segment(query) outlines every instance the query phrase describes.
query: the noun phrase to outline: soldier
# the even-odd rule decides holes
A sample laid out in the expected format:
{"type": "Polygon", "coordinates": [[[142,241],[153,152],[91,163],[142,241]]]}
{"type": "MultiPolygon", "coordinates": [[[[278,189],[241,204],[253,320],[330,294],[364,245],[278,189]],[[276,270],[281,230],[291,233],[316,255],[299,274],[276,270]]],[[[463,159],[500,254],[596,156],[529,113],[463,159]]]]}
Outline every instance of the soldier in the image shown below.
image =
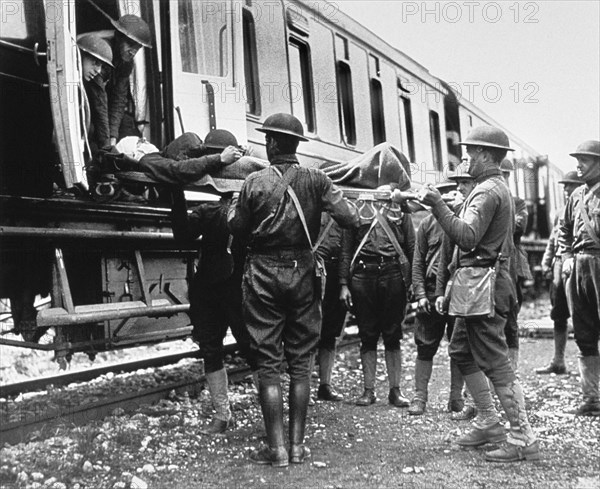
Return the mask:
{"type": "Polygon", "coordinates": [[[356,315],[361,343],[360,352],[364,384],[363,394],[355,401],[357,406],[367,406],[376,402],[375,389],[377,358],[377,345],[379,337],[383,337],[386,365],[390,390],[388,397],[389,403],[397,407],[409,407],[409,400],[400,392],[401,369],[401,358],[400,341],[403,335],[402,326],[411,280],[411,266],[414,250],[415,234],[411,216],[400,208],[389,205],[380,209],[374,208],[375,216],[370,219],[361,219],[361,228],[346,230],[343,235],[340,271],[341,296],[349,310],[353,310],[356,315]]]}
{"type": "Polygon", "coordinates": [[[237,240],[232,240],[227,225],[227,215],[230,199],[224,196],[219,202],[210,202],[198,205],[189,216],[182,188],[175,188],[173,192],[172,225],[175,239],[179,241],[191,241],[202,235],[199,262],[189,292],[190,310],[189,314],[193,326],[192,337],[198,343],[204,364],[204,370],[215,414],[210,423],[201,429],[201,433],[212,435],[224,432],[231,424],[232,417],[228,395],[228,378],[224,363],[223,343],[228,327],[230,327],[242,355],[246,360],[256,380],[256,362],[254,353],[250,349],[250,339],[244,323],[242,309],[242,291],[241,287],[243,266],[245,255],[245,245],[237,240]]]}
{"type": "MultiPolygon", "coordinates": [[[[428,384],[431,376],[434,358],[445,332],[450,339],[452,337],[453,321],[447,314],[438,314],[435,308],[436,286],[441,248],[444,233],[441,227],[431,214],[422,220],[417,231],[414,252],[412,276],[414,299],[418,302],[414,336],[417,347],[417,357],[415,365],[415,393],[408,410],[409,415],[422,415],[425,411],[428,398],[428,384]]],[[[461,412],[464,406],[462,395],[463,379],[455,363],[451,360],[450,397],[447,408],[451,412],[461,412]]],[[[457,184],[449,180],[435,185],[440,192],[448,192],[456,189],[457,184]]]]}
{"type": "MultiPolygon", "coordinates": [[[[97,31],[92,34],[102,37],[112,46],[114,68],[111,72],[104,69],[100,76],[94,77],[87,90],[93,122],[94,143],[97,148],[106,149],[116,145],[127,102],[127,96],[129,88],[129,79],[134,67],[133,58],[142,47],[151,48],[151,33],[148,24],[138,16],[128,14],[123,16],[118,21],[110,20],[116,30],[97,31]]],[[[86,33],[78,37],[86,36],[91,33],[86,33]]]]}
{"type": "Polygon", "coordinates": [[[249,455],[252,463],[284,467],[290,463],[303,463],[310,453],[304,442],[305,423],[310,391],[310,370],[311,358],[319,340],[321,321],[321,279],[317,276],[316,258],[313,247],[320,229],[321,211],[327,211],[343,227],[358,226],[358,213],[326,175],[320,170],[301,167],[295,155],[299,141],[306,141],[302,124],[297,118],[289,114],[278,113],[267,117],[259,131],[265,133],[267,155],[271,166],[251,175],[245,180],[238,199],[230,209],[229,218],[230,229],[235,236],[250,238],[243,282],[244,316],[257,357],[259,373],[259,395],[267,436],[268,445],[254,451],[249,455]],[[284,356],[287,361],[290,378],[289,405],[289,455],[285,448],[283,428],[283,404],[280,373],[284,356]]]}
{"type": "MultiPolygon", "coordinates": [[[[509,350],[509,357],[514,371],[517,372],[518,368],[519,347],[518,318],[523,298],[522,289],[525,281],[533,279],[530,271],[526,252],[521,245],[521,238],[526,230],[529,216],[526,202],[521,198],[517,196],[513,196],[513,200],[515,207],[515,228],[513,238],[515,246],[515,252],[510,262],[511,270],[511,275],[515,284],[517,295],[517,301],[514,307],[509,314],[505,328],[505,334],[506,340],[509,350]]],[[[515,168],[513,163],[509,158],[504,158],[501,163],[500,168],[507,185],[510,190],[510,177],[515,168]]]]}
{"type": "Polygon", "coordinates": [[[82,76],[86,90],[89,82],[101,73],[103,69],[115,68],[112,63],[113,57],[112,50],[108,42],[95,33],[89,33],[79,37],[77,43],[82,55],[82,76]]]}
{"type": "Polygon", "coordinates": [[[326,271],[326,285],[322,305],[322,323],[317,355],[319,367],[319,375],[320,383],[317,394],[318,400],[337,402],[342,401],[343,397],[337,393],[331,384],[331,379],[335,358],[337,338],[341,335],[345,321],[347,311],[344,304],[340,299],[339,269],[342,235],[342,228],[327,214],[323,214],[322,221],[322,233],[326,232],[322,243],[317,250],[317,254],[324,259],[326,271]]]}
{"type": "Polygon", "coordinates": [[[514,205],[500,169],[500,163],[510,149],[508,137],[502,130],[491,126],[482,126],[471,130],[464,143],[469,159],[469,173],[475,178],[476,186],[465,203],[459,217],[444,203],[439,192],[432,186],[424,186],[419,195],[422,203],[432,206],[432,212],[444,230],[457,245],[454,262],[458,270],[454,273],[450,299],[450,311],[455,311],[456,321],[450,345],[450,355],[458,364],[478,411],[473,430],[458,440],[460,446],[478,446],[507,439],[508,443],[500,448],[486,453],[486,460],[500,462],[539,459],[539,446],[528,420],[523,392],[509,360],[507,344],[503,333],[507,316],[514,305],[516,293],[505,256],[510,256],[513,251],[514,205]],[[486,315],[471,315],[469,307],[482,305],[470,303],[465,291],[473,292],[469,276],[495,278],[495,294],[486,299],[490,312],[486,315]],[[495,410],[486,376],[491,380],[510,423],[508,438],[495,410]],[[491,266],[497,269],[495,274],[490,273],[491,266]],[[462,279],[462,288],[455,287],[462,279]]]}
{"type": "MultiPolygon", "coordinates": [[[[562,258],[558,242],[559,220],[564,213],[564,206],[556,213],[551,234],[547,244],[541,264],[544,277],[551,280],[550,287],[550,298],[552,306],[550,316],[554,323],[554,356],[552,360],[547,366],[536,369],[537,374],[549,374],[553,373],[559,375],[567,373],[565,361],[565,352],[567,341],[567,322],[570,315],[564,282],[562,278],[562,258]]],[[[576,170],[567,173],[563,179],[559,181],[563,186],[565,201],[566,203],[575,189],[584,183],[577,175],[576,170]]]]}
{"type": "Polygon", "coordinates": [[[559,228],[559,242],[563,259],[562,270],[568,279],[566,287],[570,300],[575,339],[580,352],[579,363],[583,396],[583,402],[570,413],[578,415],[600,416],[599,384],[600,370],[600,359],[598,345],[600,334],[600,141],[590,140],[580,144],[575,152],[570,154],[577,159],[577,175],[586,183],[576,189],[569,198],[559,228]]]}

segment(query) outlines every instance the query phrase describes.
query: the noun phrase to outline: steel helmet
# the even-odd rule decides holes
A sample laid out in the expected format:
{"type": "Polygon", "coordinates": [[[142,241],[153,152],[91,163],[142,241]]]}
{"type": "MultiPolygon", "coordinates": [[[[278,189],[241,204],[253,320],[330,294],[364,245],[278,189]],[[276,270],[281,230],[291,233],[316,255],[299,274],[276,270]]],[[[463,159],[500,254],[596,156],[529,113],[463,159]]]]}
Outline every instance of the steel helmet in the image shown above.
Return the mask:
{"type": "Polygon", "coordinates": [[[79,49],[87,53],[113,68],[114,68],[113,61],[113,52],[108,42],[96,33],[85,33],[78,37],[77,42],[79,49]]]}
{"type": "Polygon", "coordinates": [[[148,24],[141,18],[135,15],[128,14],[119,18],[119,21],[111,20],[111,22],[116,29],[127,37],[131,39],[146,48],[152,48],[151,39],[151,33],[148,24]]]}
{"type": "Polygon", "coordinates": [[[448,179],[436,184],[435,187],[437,189],[441,192],[452,190],[456,189],[457,185],[458,184],[454,181],[448,178],[448,179]]]}
{"type": "Polygon", "coordinates": [[[563,179],[559,180],[559,182],[557,183],[563,184],[567,184],[572,183],[581,185],[581,184],[585,183],[584,181],[579,178],[577,172],[575,171],[571,171],[567,173],[566,174],[563,179]]]}
{"type": "Polygon", "coordinates": [[[503,159],[500,165],[500,167],[501,171],[506,172],[511,172],[515,170],[515,168],[514,164],[510,159],[506,158],[504,159],[503,159]]]}
{"type": "Polygon", "coordinates": [[[505,132],[498,128],[489,125],[485,125],[474,128],[467,136],[466,140],[459,142],[460,145],[488,147],[502,149],[510,151],[514,151],[514,149],[509,147],[509,139],[505,132]]]}
{"type": "Polygon", "coordinates": [[[257,131],[265,133],[270,133],[281,134],[294,137],[301,141],[309,141],[304,135],[303,125],[300,120],[291,114],[283,113],[277,113],[268,117],[264,122],[262,128],[258,128],[257,131]]]}
{"type": "Polygon", "coordinates": [[[589,140],[582,143],[577,147],[576,151],[569,155],[574,157],[582,155],[583,156],[589,156],[600,157],[600,141],[593,140],[589,140]]]}
{"type": "Polygon", "coordinates": [[[466,179],[472,180],[475,178],[467,172],[468,166],[463,164],[461,164],[456,167],[455,171],[450,174],[449,173],[448,179],[451,180],[456,181],[466,179]]]}
{"type": "Polygon", "coordinates": [[[204,143],[205,147],[209,148],[220,149],[224,149],[229,146],[238,146],[238,142],[235,136],[230,132],[226,130],[222,129],[213,129],[206,135],[204,143]]]}

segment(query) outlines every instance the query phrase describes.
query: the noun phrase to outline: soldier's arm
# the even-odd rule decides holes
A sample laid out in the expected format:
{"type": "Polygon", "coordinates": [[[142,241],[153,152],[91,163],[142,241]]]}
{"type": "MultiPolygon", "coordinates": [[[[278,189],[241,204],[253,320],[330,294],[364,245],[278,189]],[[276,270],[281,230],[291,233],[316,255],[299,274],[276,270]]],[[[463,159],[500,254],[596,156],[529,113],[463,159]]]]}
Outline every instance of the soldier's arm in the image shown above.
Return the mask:
{"type": "Polygon", "coordinates": [[[98,147],[103,148],[109,144],[110,138],[108,112],[108,100],[104,81],[99,76],[89,82],[84,84],[90,107],[91,119],[94,129],[94,136],[98,147]]]}
{"type": "Polygon", "coordinates": [[[574,222],[574,208],[575,202],[574,197],[578,192],[574,192],[569,198],[565,207],[563,214],[559,220],[558,238],[558,242],[563,260],[573,258],[572,250],[574,222]]]}
{"type": "Polygon", "coordinates": [[[419,300],[426,297],[425,282],[425,275],[426,265],[425,261],[427,252],[427,244],[426,233],[422,222],[417,231],[414,249],[414,255],[412,265],[412,279],[414,295],[414,300],[419,300]]]}
{"type": "Polygon", "coordinates": [[[246,240],[248,237],[252,229],[252,216],[250,210],[250,201],[248,187],[248,180],[246,180],[243,185],[239,195],[235,194],[232,199],[227,213],[228,227],[231,233],[239,239],[246,240]]]}
{"type": "Polygon", "coordinates": [[[203,232],[203,228],[202,207],[200,206],[194,210],[192,214],[188,215],[186,202],[183,189],[181,188],[174,188],[172,191],[172,198],[171,221],[172,228],[175,240],[183,242],[191,241],[199,237],[203,232]]]}
{"type": "Polygon", "coordinates": [[[116,68],[114,79],[114,83],[110,89],[108,113],[109,115],[109,122],[110,138],[118,139],[119,134],[119,130],[127,103],[127,98],[129,87],[129,78],[134,66],[133,61],[129,63],[124,63],[116,68]]]}
{"type": "Polygon", "coordinates": [[[139,162],[141,170],[150,175],[156,180],[162,182],[177,185],[183,185],[190,184],[219,169],[223,166],[220,155],[208,155],[197,158],[192,158],[178,161],[161,156],[160,153],[153,153],[144,156],[139,162]]]}
{"type": "Polygon", "coordinates": [[[323,207],[341,227],[346,228],[359,227],[359,221],[358,212],[356,206],[344,198],[342,191],[332,183],[331,179],[325,175],[321,170],[318,174],[321,181],[321,198],[323,207]]]}

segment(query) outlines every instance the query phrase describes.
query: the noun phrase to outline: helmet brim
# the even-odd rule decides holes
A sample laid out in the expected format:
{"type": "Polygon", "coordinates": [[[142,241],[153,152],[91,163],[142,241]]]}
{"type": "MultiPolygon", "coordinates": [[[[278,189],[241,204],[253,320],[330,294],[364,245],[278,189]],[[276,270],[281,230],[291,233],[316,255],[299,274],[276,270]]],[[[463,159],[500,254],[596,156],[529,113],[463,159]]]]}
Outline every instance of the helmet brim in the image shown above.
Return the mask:
{"type": "Polygon", "coordinates": [[[590,156],[598,158],[600,158],[600,154],[592,152],[580,151],[578,152],[570,153],[570,156],[574,157],[581,156],[590,156]]]}
{"type": "Polygon", "coordinates": [[[558,184],[576,184],[581,185],[585,182],[570,179],[566,179],[564,180],[559,180],[558,184]]]}
{"type": "Polygon", "coordinates": [[[300,141],[304,141],[305,142],[309,140],[306,137],[298,135],[298,134],[294,132],[281,129],[258,128],[256,130],[259,132],[267,134],[271,133],[274,134],[281,134],[294,137],[300,141]]]}
{"type": "Polygon", "coordinates": [[[103,57],[98,55],[98,54],[91,51],[83,47],[78,45],[79,49],[82,51],[106,64],[112,68],[115,68],[112,62],[106,58],[103,57]]]}
{"type": "Polygon", "coordinates": [[[111,23],[115,29],[116,29],[123,34],[123,35],[139,44],[145,48],[152,49],[152,45],[151,44],[140,39],[125,30],[118,22],[119,21],[111,20],[111,23]]]}
{"type": "Polygon", "coordinates": [[[459,145],[468,146],[474,146],[487,147],[501,149],[509,151],[515,151],[515,149],[507,146],[492,144],[494,143],[482,142],[468,142],[462,141],[458,143],[459,145]]]}

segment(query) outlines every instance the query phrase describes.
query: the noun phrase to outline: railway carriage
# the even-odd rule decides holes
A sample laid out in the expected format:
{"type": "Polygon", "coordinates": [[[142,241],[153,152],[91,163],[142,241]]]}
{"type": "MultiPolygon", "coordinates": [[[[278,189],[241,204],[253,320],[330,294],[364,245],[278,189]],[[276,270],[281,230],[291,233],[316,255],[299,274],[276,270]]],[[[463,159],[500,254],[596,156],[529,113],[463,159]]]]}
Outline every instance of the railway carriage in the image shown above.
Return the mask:
{"type": "MultiPolygon", "coordinates": [[[[299,147],[301,160],[304,165],[321,166],[346,161],[385,141],[395,145],[410,159],[413,185],[438,181],[464,157],[458,141],[473,127],[483,123],[499,125],[420,64],[339,11],[335,4],[319,1],[195,0],[0,0],[3,25],[0,37],[1,162],[0,201],[0,297],[10,298],[15,329],[26,339],[22,341],[2,336],[0,344],[53,350],[63,366],[72,352],[93,352],[187,337],[191,331],[187,314],[187,287],[197,247],[193,244],[182,250],[170,233],[169,211],[161,192],[137,184],[135,198],[124,199],[119,179],[89,188],[85,169],[90,159],[85,132],[90,115],[81,82],[81,61],[75,43],[77,34],[113,27],[109,21],[125,14],[140,15],[152,27],[153,47],[139,52],[131,82],[127,116],[132,125],[159,148],[187,130],[203,136],[212,128],[227,129],[256,149],[255,156],[265,157],[264,141],[257,129],[269,114],[289,111],[303,121],[309,141],[299,147]],[[55,332],[52,344],[38,344],[37,339],[49,327],[55,332]],[[49,308],[35,309],[35,299],[50,295],[49,308]]],[[[508,130],[515,155],[514,193],[526,199],[531,213],[529,236],[542,239],[548,235],[549,213],[560,205],[559,169],[508,130]]]]}

